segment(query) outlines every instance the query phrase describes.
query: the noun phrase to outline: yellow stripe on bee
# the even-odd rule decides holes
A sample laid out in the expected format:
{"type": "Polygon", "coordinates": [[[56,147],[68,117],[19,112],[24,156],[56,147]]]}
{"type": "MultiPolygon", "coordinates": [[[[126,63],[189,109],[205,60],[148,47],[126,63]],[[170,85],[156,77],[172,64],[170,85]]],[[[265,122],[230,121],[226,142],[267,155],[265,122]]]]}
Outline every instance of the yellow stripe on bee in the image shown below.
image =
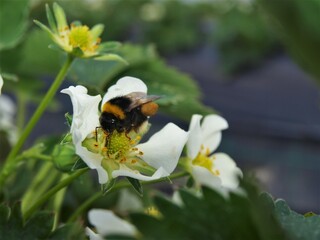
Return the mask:
{"type": "Polygon", "coordinates": [[[104,113],[105,112],[112,113],[114,115],[118,118],[122,120],[125,118],[125,115],[122,109],[119,107],[108,102],[104,104],[102,109],[104,113]]]}

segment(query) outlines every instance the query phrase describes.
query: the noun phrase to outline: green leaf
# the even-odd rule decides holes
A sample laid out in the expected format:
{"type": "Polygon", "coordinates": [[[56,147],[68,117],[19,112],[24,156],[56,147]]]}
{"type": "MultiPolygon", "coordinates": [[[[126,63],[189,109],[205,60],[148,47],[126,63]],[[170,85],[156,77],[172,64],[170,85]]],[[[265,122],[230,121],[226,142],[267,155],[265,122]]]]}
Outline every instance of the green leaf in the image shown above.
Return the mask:
{"type": "Polygon", "coordinates": [[[112,41],[107,41],[109,42],[104,42],[99,45],[98,51],[101,52],[107,52],[118,49],[119,47],[120,49],[121,44],[120,42],[112,41]]]}
{"type": "Polygon", "coordinates": [[[59,4],[55,3],[53,3],[53,11],[57,24],[58,30],[64,30],[67,25],[67,21],[65,13],[63,9],[59,4]]]}
{"type": "Polygon", "coordinates": [[[71,171],[75,171],[81,169],[86,168],[89,166],[80,158],[75,162],[74,166],[73,166],[71,171]]]}
{"type": "Polygon", "coordinates": [[[269,17],[268,20],[271,24],[270,24],[282,39],[287,48],[293,57],[302,68],[309,72],[320,82],[320,70],[319,66],[320,58],[319,49],[320,43],[320,32],[318,19],[320,10],[320,1],[316,0],[310,0],[306,1],[294,0],[289,1],[285,0],[272,1],[266,0],[259,0],[258,3],[260,3],[262,8],[269,17]]]}
{"type": "Polygon", "coordinates": [[[52,12],[48,4],[45,5],[46,9],[46,13],[49,25],[51,29],[54,33],[58,33],[58,32],[55,20],[52,12]]]}
{"type": "Polygon", "coordinates": [[[93,59],[100,61],[114,61],[121,62],[126,65],[128,65],[128,63],[120,56],[116,54],[104,54],[98,57],[96,57],[93,59]]]}
{"type": "Polygon", "coordinates": [[[156,217],[151,216],[142,213],[129,215],[132,221],[142,235],[142,239],[182,239],[186,240],[201,239],[210,239],[215,240],[219,239],[228,240],[240,239],[253,240],[265,240],[276,239],[282,240],[286,239],[275,217],[270,217],[273,213],[272,209],[263,203],[259,197],[257,189],[251,187],[251,184],[245,185],[247,194],[240,194],[230,193],[228,197],[224,197],[212,189],[204,187],[202,189],[202,195],[186,190],[180,190],[179,193],[182,202],[178,205],[166,198],[159,196],[154,197],[154,202],[160,214],[156,217]]]}
{"type": "Polygon", "coordinates": [[[50,235],[48,239],[51,240],[71,239],[77,239],[81,240],[83,239],[87,239],[85,235],[83,226],[82,226],[78,223],[74,223],[70,224],[70,223],[62,226],[57,229],[50,235]]]}
{"type": "Polygon", "coordinates": [[[72,120],[73,116],[71,114],[67,113],[66,112],[65,117],[66,121],[69,127],[71,127],[72,123],[72,120]]]}
{"type": "Polygon", "coordinates": [[[143,189],[141,184],[139,180],[129,177],[127,177],[127,179],[137,193],[141,196],[143,196],[143,189]]]}
{"type": "Polygon", "coordinates": [[[316,215],[306,217],[291,210],[287,204],[284,200],[276,200],[275,203],[275,209],[276,215],[284,229],[285,229],[292,240],[316,240],[320,239],[320,216],[316,215]]]}
{"type": "Polygon", "coordinates": [[[0,50],[12,48],[16,46],[22,39],[28,27],[28,23],[29,7],[28,8],[29,1],[27,0],[14,1],[10,0],[1,0],[0,7],[0,50]]]}
{"type": "Polygon", "coordinates": [[[105,184],[102,184],[101,186],[101,190],[103,195],[107,194],[114,186],[116,182],[116,179],[114,178],[110,180],[105,184]]]}
{"type": "Polygon", "coordinates": [[[52,43],[52,42],[49,36],[44,32],[38,29],[33,29],[28,35],[25,41],[21,47],[21,55],[22,57],[18,66],[18,70],[22,75],[39,76],[45,74],[56,74],[60,67],[61,56],[60,52],[53,51],[47,47],[52,43]]]}
{"type": "Polygon", "coordinates": [[[4,209],[4,205],[0,205],[1,206],[0,217],[2,223],[0,226],[0,236],[5,236],[5,239],[9,240],[22,239],[44,239],[50,235],[54,220],[53,213],[43,211],[35,213],[32,217],[23,224],[23,221],[19,202],[11,208],[11,212],[6,206],[4,209]]]}

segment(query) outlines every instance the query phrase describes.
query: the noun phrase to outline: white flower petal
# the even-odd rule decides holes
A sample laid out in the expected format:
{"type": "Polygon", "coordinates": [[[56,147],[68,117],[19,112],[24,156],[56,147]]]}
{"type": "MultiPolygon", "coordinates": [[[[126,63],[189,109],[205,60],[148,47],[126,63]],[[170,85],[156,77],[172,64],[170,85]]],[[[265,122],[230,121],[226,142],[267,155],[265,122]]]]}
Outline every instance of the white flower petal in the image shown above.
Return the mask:
{"type": "MultiPolygon", "coordinates": [[[[96,168],[98,175],[99,182],[100,184],[104,184],[108,182],[109,178],[106,170],[100,165],[96,167],[96,168]]],[[[101,160],[100,163],[101,165],[101,160]]]]}
{"type": "Polygon", "coordinates": [[[118,80],[116,84],[110,87],[105,95],[104,95],[101,106],[102,106],[111,99],[118,96],[123,96],[133,92],[140,92],[147,93],[147,87],[144,83],[144,82],[137,78],[127,76],[118,80]]]}
{"type": "Polygon", "coordinates": [[[216,132],[209,135],[210,134],[203,134],[202,137],[202,141],[201,141],[204,147],[204,148],[208,148],[210,153],[214,152],[218,147],[220,144],[222,138],[222,134],[219,130],[219,132],[216,132]]]}
{"type": "Polygon", "coordinates": [[[133,170],[129,168],[124,165],[120,165],[120,169],[118,170],[114,170],[112,173],[112,177],[115,178],[121,176],[131,177],[132,178],[144,181],[150,181],[162,178],[162,177],[166,177],[170,175],[163,167],[161,167],[151,176],[142,175],[142,174],[137,171],[133,170]]]}
{"type": "Polygon", "coordinates": [[[14,145],[16,142],[18,138],[18,130],[15,124],[16,105],[15,104],[9,97],[5,95],[1,95],[0,98],[0,130],[2,130],[6,132],[7,133],[10,144],[14,145]]]}
{"type": "Polygon", "coordinates": [[[202,116],[197,114],[194,114],[192,117],[189,127],[189,137],[187,143],[187,156],[192,159],[194,159],[197,155],[199,153],[202,142],[202,131],[200,126],[200,122],[202,118],[202,116]]]}
{"type": "Polygon", "coordinates": [[[220,116],[215,114],[212,114],[205,117],[204,118],[201,126],[202,128],[203,133],[206,133],[211,134],[211,133],[220,131],[224,130],[228,128],[228,123],[224,118],[220,116]]]}
{"type": "Polygon", "coordinates": [[[71,99],[73,107],[73,116],[71,128],[70,132],[71,132],[73,140],[76,150],[76,154],[80,156],[85,163],[92,169],[97,169],[99,177],[99,182],[104,183],[108,181],[108,177],[106,172],[101,166],[102,156],[98,154],[93,153],[89,151],[84,147],[82,145],[83,140],[91,133],[95,130],[96,127],[100,125],[99,121],[98,106],[101,99],[100,95],[95,96],[91,96],[87,94],[87,89],[82,86],[70,86],[70,87],[61,91],[61,92],[69,95],[71,99]]]}
{"type": "Polygon", "coordinates": [[[89,236],[89,239],[92,240],[104,240],[104,238],[90,229],[91,228],[86,227],[85,231],[87,236],[89,236]]]}
{"type": "Polygon", "coordinates": [[[224,153],[217,153],[212,156],[215,160],[213,161],[214,165],[214,169],[220,170],[219,171],[220,175],[218,176],[220,177],[222,186],[230,189],[234,189],[238,187],[239,183],[239,182],[238,178],[242,176],[242,171],[237,167],[235,162],[228,155],[224,153]]]}
{"type": "Polygon", "coordinates": [[[88,214],[89,222],[96,228],[98,233],[103,236],[108,235],[115,234],[119,235],[134,236],[136,232],[136,230],[134,226],[122,219],[116,216],[112,211],[100,209],[91,209],[88,214]]]}
{"type": "Polygon", "coordinates": [[[201,126],[202,132],[202,144],[203,144],[205,148],[209,148],[210,152],[212,152],[216,150],[220,144],[222,136],[221,131],[228,128],[228,124],[226,120],[220,116],[218,115],[213,114],[206,116],[203,121],[201,126]]]}
{"type": "Polygon", "coordinates": [[[192,175],[197,183],[203,185],[213,188],[220,188],[221,184],[221,180],[207,169],[203,167],[195,165],[192,165],[192,175]]]}
{"type": "Polygon", "coordinates": [[[151,166],[157,169],[163,167],[169,174],[173,172],[177,165],[180,156],[184,146],[188,138],[188,133],[172,123],[168,123],[165,127],[155,134],[145,143],[140,144],[136,146],[139,150],[143,152],[142,159],[151,166]]]}
{"type": "Polygon", "coordinates": [[[69,95],[71,99],[73,107],[73,119],[70,132],[78,139],[75,141],[83,141],[87,136],[89,134],[94,131],[97,126],[100,126],[99,119],[98,105],[101,100],[101,96],[99,95],[95,96],[91,96],[87,94],[87,89],[82,86],[70,86],[70,87],[61,91],[61,92],[69,95]]]}
{"type": "Polygon", "coordinates": [[[211,188],[221,194],[222,196],[227,197],[228,195],[228,189],[222,187],[220,178],[216,176],[207,169],[203,167],[194,165],[192,165],[192,174],[197,184],[205,186],[211,188]]]}
{"type": "Polygon", "coordinates": [[[3,85],[3,80],[0,74],[0,94],[1,96],[1,92],[3,85]]]}

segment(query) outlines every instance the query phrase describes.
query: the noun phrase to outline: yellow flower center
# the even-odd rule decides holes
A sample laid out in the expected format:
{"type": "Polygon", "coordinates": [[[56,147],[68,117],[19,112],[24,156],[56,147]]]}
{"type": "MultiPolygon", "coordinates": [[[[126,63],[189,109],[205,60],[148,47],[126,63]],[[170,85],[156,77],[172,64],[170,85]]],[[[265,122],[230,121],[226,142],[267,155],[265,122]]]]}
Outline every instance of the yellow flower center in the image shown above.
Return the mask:
{"type": "Polygon", "coordinates": [[[74,48],[78,47],[83,51],[87,50],[89,48],[92,41],[92,38],[88,27],[86,26],[73,26],[69,34],[69,41],[70,45],[74,48]]]}
{"type": "Polygon", "coordinates": [[[213,156],[210,157],[210,151],[208,148],[204,150],[204,148],[205,147],[201,146],[201,149],[195,159],[193,159],[192,164],[195,165],[203,167],[207,169],[213,174],[217,176],[221,175],[220,174],[219,170],[215,169],[214,170],[214,165],[213,161],[215,160],[213,156]]]}
{"type": "Polygon", "coordinates": [[[162,215],[161,214],[157,208],[153,206],[151,207],[149,207],[145,209],[145,213],[151,216],[158,218],[162,215]]]}
{"type": "Polygon", "coordinates": [[[124,132],[119,133],[116,130],[111,133],[106,133],[102,128],[98,128],[97,131],[93,131],[82,143],[82,146],[92,153],[99,154],[102,158],[101,164],[105,169],[108,173],[110,178],[113,170],[117,170],[121,167],[130,169],[141,173],[149,176],[153,174],[156,170],[155,168],[147,164],[143,159],[144,153],[137,148],[136,146],[149,127],[147,122],[138,133],[133,130],[128,133],[124,132]]]}
{"type": "Polygon", "coordinates": [[[141,156],[144,154],[135,147],[139,142],[142,136],[138,134],[133,131],[129,133],[122,132],[120,133],[115,131],[107,135],[102,129],[98,129],[96,133],[95,130],[90,137],[86,138],[82,144],[85,147],[90,151],[96,153],[100,154],[107,159],[112,159],[118,162],[123,163],[130,159],[131,163],[133,164],[138,161],[130,158],[137,156],[141,156]]]}

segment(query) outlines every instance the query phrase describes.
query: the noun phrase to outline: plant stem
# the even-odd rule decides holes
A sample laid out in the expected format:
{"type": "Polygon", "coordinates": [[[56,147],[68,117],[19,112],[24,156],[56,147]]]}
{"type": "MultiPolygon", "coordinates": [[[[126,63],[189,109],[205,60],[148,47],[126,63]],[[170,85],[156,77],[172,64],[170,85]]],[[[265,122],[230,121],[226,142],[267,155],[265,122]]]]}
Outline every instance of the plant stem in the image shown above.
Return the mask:
{"type": "Polygon", "coordinates": [[[72,181],[80,176],[86,172],[87,172],[88,168],[84,168],[86,169],[81,169],[77,171],[68,177],[64,179],[52,188],[35,202],[25,213],[24,215],[24,219],[26,220],[43,204],[51,197],[59,191],[71,183],[72,181]]]}
{"type": "MultiPolygon", "coordinates": [[[[67,223],[70,223],[76,220],[79,215],[80,215],[94,203],[95,201],[104,196],[102,192],[100,191],[95,194],[88,199],[81,205],[79,206],[75,212],[71,215],[67,221],[67,223]]],[[[169,179],[175,179],[183,177],[188,175],[189,173],[184,171],[183,172],[175,173],[168,177],[161,178],[156,180],[141,182],[141,185],[149,185],[154,183],[158,183],[169,179]]],[[[128,182],[122,182],[124,181],[117,183],[108,193],[108,194],[124,188],[130,187],[132,185],[128,182]]]]}
{"type": "Polygon", "coordinates": [[[0,189],[2,188],[7,178],[10,174],[14,168],[16,164],[16,156],[20,150],[23,146],[27,138],[35,126],[45,110],[51,101],[64,79],[67,72],[71,65],[73,61],[73,56],[68,55],[67,59],[65,63],[59,72],[53,83],[40,104],[29,121],[15,146],[12,148],[0,173],[0,189]]]}
{"type": "MultiPolygon", "coordinates": [[[[60,216],[60,212],[61,208],[64,198],[67,188],[63,188],[65,189],[62,189],[58,192],[57,193],[54,198],[53,204],[55,213],[54,222],[52,231],[54,231],[58,226],[60,216]]],[[[63,174],[61,178],[61,182],[69,176],[67,174],[63,174]]]]}

